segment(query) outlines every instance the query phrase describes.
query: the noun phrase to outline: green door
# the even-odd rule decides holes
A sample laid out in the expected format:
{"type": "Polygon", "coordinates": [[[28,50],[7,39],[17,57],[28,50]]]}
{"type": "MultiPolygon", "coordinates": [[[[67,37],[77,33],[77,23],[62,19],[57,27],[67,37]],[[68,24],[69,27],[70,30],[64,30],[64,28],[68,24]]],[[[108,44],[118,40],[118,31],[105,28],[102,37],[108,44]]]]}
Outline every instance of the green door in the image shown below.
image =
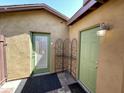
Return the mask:
{"type": "Polygon", "coordinates": [[[96,87],[96,80],[97,66],[98,62],[97,64],[98,57],[99,43],[99,37],[96,35],[98,34],[96,34],[99,29],[98,26],[97,28],[93,28],[85,31],[82,31],[80,35],[81,37],[81,41],[80,39],[81,44],[80,51],[80,58],[79,73],[79,80],[92,92],[90,93],[95,93],[96,87]]]}
{"type": "Polygon", "coordinates": [[[33,52],[32,56],[33,60],[33,68],[34,68],[33,72],[36,73],[44,73],[49,72],[49,66],[50,62],[49,64],[50,55],[49,57],[50,47],[50,34],[45,34],[33,33],[32,36],[33,52]]]}

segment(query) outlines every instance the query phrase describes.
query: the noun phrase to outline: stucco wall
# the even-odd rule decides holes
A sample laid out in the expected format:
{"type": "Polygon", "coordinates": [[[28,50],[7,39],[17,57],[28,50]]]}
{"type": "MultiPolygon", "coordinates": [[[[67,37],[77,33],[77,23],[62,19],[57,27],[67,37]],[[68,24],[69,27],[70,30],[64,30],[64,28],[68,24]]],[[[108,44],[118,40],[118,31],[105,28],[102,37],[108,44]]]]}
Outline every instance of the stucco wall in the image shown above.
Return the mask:
{"type": "MultiPolygon", "coordinates": [[[[123,80],[122,85],[123,83],[122,88],[122,93],[124,93],[124,67],[123,68],[123,80]]],[[[124,63],[122,64],[124,65],[124,63]]]]}
{"type": "MultiPolygon", "coordinates": [[[[79,31],[99,23],[107,23],[111,25],[112,25],[112,29],[106,33],[107,34],[103,37],[101,37],[100,53],[99,58],[99,63],[97,75],[97,87],[96,89],[97,93],[122,93],[122,89],[123,91],[124,89],[124,84],[122,84],[122,82],[124,83],[123,79],[124,79],[123,75],[124,61],[124,40],[124,19],[124,1],[122,0],[109,0],[109,1],[99,8],[86,16],[74,24],[69,27],[70,29],[69,33],[70,37],[70,39],[75,38],[77,38],[79,42],[79,31]]],[[[124,90],[123,92],[124,93],[124,90]]]]}
{"type": "MultiPolygon", "coordinates": [[[[9,13],[4,13],[0,14],[0,33],[4,34],[6,38],[7,44],[6,54],[7,54],[8,79],[16,79],[26,77],[30,75],[31,70],[30,66],[31,60],[31,46],[30,31],[37,32],[46,32],[51,34],[51,40],[53,43],[56,39],[61,38],[63,39],[68,38],[68,28],[65,21],[46,11],[44,10],[36,10],[34,11],[17,12],[9,13]]],[[[50,67],[50,71],[53,72],[54,70],[54,65],[52,65],[54,62],[54,45],[51,45],[51,58],[50,62],[51,66],[50,67]]]]}

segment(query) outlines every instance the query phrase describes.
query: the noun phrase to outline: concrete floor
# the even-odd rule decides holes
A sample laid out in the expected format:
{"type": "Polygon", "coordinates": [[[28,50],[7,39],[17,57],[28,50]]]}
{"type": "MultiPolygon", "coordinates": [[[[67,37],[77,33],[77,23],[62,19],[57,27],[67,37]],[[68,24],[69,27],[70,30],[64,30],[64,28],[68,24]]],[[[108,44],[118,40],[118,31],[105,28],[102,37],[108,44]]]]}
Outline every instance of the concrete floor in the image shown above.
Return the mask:
{"type": "Polygon", "coordinates": [[[46,93],[71,93],[71,92],[68,86],[70,84],[72,84],[76,82],[76,80],[74,80],[74,78],[67,72],[62,72],[64,73],[59,73],[57,74],[59,79],[62,86],[62,88],[48,92],[46,93]]]}
{"type": "MultiPolygon", "coordinates": [[[[67,72],[60,72],[62,73],[57,73],[59,79],[62,86],[62,88],[55,90],[47,92],[48,93],[71,93],[70,89],[69,89],[68,85],[76,82],[76,80],[74,80],[72,76],[67,72]]],[[[21,79],[23,80],[19,80],[7,82],[2,86],[0,88],[0,93],[21,93],[21,91],[23,88],[27,80],[28,79],[21,79]]],[[[37,76],[36,74],[35,76],[37,76]]]]}
{"type": "Polygon", "coordinates": [[[16,81],[11,81],[7,82],[0,87],[0,93],[15,93],[15,92],[17,88],[21,82],[21,80],[14,80],[16,81]]]}

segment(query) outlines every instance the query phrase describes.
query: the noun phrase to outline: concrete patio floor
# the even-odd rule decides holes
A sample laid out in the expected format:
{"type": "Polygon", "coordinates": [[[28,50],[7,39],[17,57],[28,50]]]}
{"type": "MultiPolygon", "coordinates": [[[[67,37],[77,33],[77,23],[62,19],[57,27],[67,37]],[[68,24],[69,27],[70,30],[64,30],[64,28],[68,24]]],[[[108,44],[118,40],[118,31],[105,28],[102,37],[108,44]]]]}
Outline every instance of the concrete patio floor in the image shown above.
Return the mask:
{"type": "Polygon", "coordinates": [[[68,86],[70,84],[72,84],[76,82],[72,76],[67,72],[63,72],[65,73],[59,73],[57,74],[59,79],[62,86],[62,88],[48,92],[46,93],[71,93],[71,92],[68,86]]]}
{"type": "MultiPolygon", "coordinates": [[[[62,88],[47,92],[48,93],[71,93],[71,92],[68,86],[70,84],[72,84],[76,82],[76,80],[74,80],[74,78],[67,72],[60,72],[62,73],[57,73],[57,75],[59,79],[62,86],[62,88]]],[[[0,87],[0,93],[21,93],[22,90],[27,80],[28,79],[23,79],[19,80],[11,81],[7,82],[0,87]]],[[[42,75],[40,74],[36,75],[34,76],[37,76],[42,75]]]]}
{"type": "Polygon", "coordinates": [[[17,88],[21,82],[23,80],[16,80],[14,81],[10,81],[3,84],[0,88],[0,93],[15,93],[15,92],[17,88]]]}

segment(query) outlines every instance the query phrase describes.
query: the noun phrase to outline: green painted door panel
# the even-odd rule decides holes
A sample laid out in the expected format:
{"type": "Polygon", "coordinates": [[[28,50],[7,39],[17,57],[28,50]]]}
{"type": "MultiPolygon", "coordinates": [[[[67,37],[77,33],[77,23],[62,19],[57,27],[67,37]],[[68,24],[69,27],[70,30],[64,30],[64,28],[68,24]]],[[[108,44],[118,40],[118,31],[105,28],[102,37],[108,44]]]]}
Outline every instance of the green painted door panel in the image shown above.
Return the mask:
{"type": "Polygon", "coordinates": [[[44,73],[49,72],[50,66],[49,60],[50,62],[49,58],[50,60],[50,34],[43,34],[37,33],[33,33],[32,36],[32,43],[33,47],[32,58],[33,63],[32,61],[32,65],[34,69],[33,68],[33,73],[44,73]]]}
{"type": "Polygon", "coordinates": [[[97,32],[99,29],[99,27],[91,29],[81,32],[80,37],[81,35],[80,42],[81,40],[80,53],[80,58],[79,73],[79,80],[93,93],[95,93],[96,87],[96,81],[97,65],[98,56],[99,44],[99,38],[96,33],[97,33],[97,32]]]}

